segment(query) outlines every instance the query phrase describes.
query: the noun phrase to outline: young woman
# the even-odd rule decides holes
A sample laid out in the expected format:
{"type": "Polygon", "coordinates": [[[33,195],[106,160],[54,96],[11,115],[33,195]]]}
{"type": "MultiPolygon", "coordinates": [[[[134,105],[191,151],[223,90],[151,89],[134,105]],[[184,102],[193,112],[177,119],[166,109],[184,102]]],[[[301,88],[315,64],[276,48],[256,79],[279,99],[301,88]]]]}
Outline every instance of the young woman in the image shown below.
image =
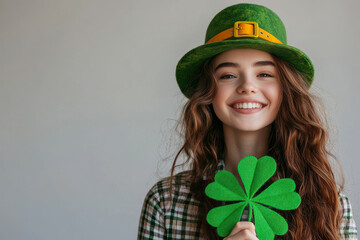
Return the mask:
{"type": "MultiPolygon", "coordinates": [[[[251,155],[259,158],[266,155],[272,156],[277,162],[277,171],[268,184],[280,178],[290,177],[294,180],[302,200],[300,205],[296,210],[280,212],[289,224],[289,231],[280,239],[357,239],[356,227],[353,219],[349,201],[342,191],[342,185],[337,186],[329,161],[330,154],[326,148],[328,134],[316,109],[309,88],[313,80],[314,70],[310,59],[301,51],[286,44],[286,35],[283,23],[275,13],[265,7],[253,4],[238,4],[224,9],[214,17],[207,30],[206,43],[188,52],[178,63],[176,75],[180,89],[189,100],[184,107],[182,120],[183,124],[184,142],[174,161],[170,177],[158,182],[149,192],[145,199],[139,226],[139,239],[219,239],[215,229],[206,222],[206,216],[209,210],[224,203],[207,198],[204,192],[206,185],[213,181],[215,173],[221,170],[227,170],[237,176],[237,165],[243,157],[251,155]],[[176,161],[180,154],[185,154],[191,170],[175,174],[176,161]]],[[[246,213],[225,239],[257,239],[255,226],[247,220],[246,213]]]]}

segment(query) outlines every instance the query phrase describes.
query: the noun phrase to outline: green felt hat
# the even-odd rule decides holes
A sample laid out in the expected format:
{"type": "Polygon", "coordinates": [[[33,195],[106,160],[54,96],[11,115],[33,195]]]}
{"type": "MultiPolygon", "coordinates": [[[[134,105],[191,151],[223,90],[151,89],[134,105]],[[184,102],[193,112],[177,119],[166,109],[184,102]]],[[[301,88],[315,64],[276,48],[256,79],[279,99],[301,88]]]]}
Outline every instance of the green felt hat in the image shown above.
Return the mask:
{"type": "Polygon", "coordinates": [[[186,97],[190,97],[194,93],[202,67],[206,60],[222,52],[233,49],[240,48],[248,48],[262,50],[288,62],[305,76],[306,81],[310,87],[313,80],[314,74],[314,69],[311,61],[306,54],[294,47],[287,45],[286,29],[280,18],[271,10],[261,5],[240,3],[226,8],[218,13],[211,21],[207,29],[205,40],[205,44],[193,49],[184,55],[177,64],[176,73],[177,82],[182,92],[186,97]]]}

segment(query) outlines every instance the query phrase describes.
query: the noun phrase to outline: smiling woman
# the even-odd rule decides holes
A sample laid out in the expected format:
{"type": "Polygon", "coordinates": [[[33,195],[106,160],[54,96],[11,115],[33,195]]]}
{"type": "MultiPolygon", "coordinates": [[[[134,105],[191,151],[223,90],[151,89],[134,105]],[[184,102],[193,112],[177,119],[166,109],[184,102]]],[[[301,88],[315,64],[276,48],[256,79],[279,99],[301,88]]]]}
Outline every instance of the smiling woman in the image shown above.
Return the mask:
{"type": "MultiPolygon", "coordinates": [[[[208,28],[205,44],[190,51],[178,62],[176,74],[180,90],[189,98],[183,109],[182,119],[184,134],[184,142],[173,162],[171,176],[158,182],[149,192],[145,199],[139,226],[139,239],[221,239],[213,226],[208,224],[206,217],[210,209],[224,204],[224,202],[212,200],[205,195],[205,188],[215,179],[215,174],[221,170],[226,170],[234,174],[244,193],[249,195],[249,184],[236,173],[241,171],[245,175],[248,170],[242,159],[250,160],[267,156],[276,159],[277,170],[265,187],[282,178],[292,178],[297,186],[296,190],[301,198],[301,204],[294,210],[280,213],[288,223],[288,232],[281,232],[281,239],[357,239],[357,233],[349,200],[342,192],[343,184],[337,184],[329,160],[331,154],[327,149],[328,134],[315,107],[313,97],[308,91],[313,80],[314,68],[309,58],[301,51],[287,44],[284,25],[277,15],[265,7],[253,4],[237,4],[224,9],[214,17],[208,28]],[[191,170],[175,174],[175,168],[179,154],[184,154],[191,170]]],[[[237,216],[231,232],[225,239],[273,239],[274,236],[261,236],[257,223],[258,215],[254,215],[256,224],[245,222],[252,217],[252,212],[245,209],[244,214],[237,216]]],[[[223,224],[212,215],[212,223],[223,224]]]]}

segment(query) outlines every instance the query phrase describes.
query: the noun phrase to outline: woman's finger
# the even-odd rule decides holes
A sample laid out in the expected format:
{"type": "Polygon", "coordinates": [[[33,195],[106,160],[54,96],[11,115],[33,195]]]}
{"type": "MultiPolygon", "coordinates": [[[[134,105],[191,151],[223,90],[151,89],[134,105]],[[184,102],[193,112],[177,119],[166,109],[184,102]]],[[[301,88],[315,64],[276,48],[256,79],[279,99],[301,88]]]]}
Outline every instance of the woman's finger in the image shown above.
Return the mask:
{"type": "Polygon", "coordinates": [[[251,222],[241,221],[243,222],[237,222],[232,231],[229,235],[229,237],[236,234],[241,231],[247,229],[251,231],[254,235],[256,235],[255,228],[254,224],[251,222]]]}
{"type": "Polygon", "coordinates": [[[248,229],[244,229],[227,238],[224,239],[228,240],[259,240],[253,232],[248,229]]]}
{"type": "Polygon", "coordinates": [[[224,239],[225,240],[258,240],[258,238],[256,236],[255,227],[253,223],[251,222],[237,222],[229,236],[224,239]]]}

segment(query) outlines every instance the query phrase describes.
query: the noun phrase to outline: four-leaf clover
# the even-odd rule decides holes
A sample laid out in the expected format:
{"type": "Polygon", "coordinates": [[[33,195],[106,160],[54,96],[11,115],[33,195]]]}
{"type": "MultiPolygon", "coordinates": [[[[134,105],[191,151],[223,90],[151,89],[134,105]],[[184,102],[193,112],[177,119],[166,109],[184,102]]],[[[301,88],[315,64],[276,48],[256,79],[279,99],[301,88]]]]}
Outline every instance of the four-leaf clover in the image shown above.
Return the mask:
{"type": "Polygon", "coordinates": [[[288,230],[288,225],[285,219],[279,214],[268,207],[270,207],[282,210],[290,210],[295,209],[301,204],[301,199],[298,193],[294,192],[296,186],[294,181],[289,178],[280,179],[274,182],[262,192],[255,195],[260,188],[276,171],[276,162],[272,157],[266,156],[259,159],[253,156],[249,156],[242,159],[238,165],[238,171],[244,186],[245,190],[241,187],[238,181],[234,175],[227,171],[220,171],[215,176],[215,181],[211,183],[206,187],[205,192],[208,197],[221,201],[239,201],[239,202],[214,208],[210,210],[207,216],[207,220],[209,224],[217,228],[218,235],[222,237],[228,236],[237,222],[241,219],[244,210],[248,205],[249,213],[248,222],[254,215],[255,227],[257,237],[261,240],[270,240],[274,239],[275,235],[284,235],[288,230]]]}

